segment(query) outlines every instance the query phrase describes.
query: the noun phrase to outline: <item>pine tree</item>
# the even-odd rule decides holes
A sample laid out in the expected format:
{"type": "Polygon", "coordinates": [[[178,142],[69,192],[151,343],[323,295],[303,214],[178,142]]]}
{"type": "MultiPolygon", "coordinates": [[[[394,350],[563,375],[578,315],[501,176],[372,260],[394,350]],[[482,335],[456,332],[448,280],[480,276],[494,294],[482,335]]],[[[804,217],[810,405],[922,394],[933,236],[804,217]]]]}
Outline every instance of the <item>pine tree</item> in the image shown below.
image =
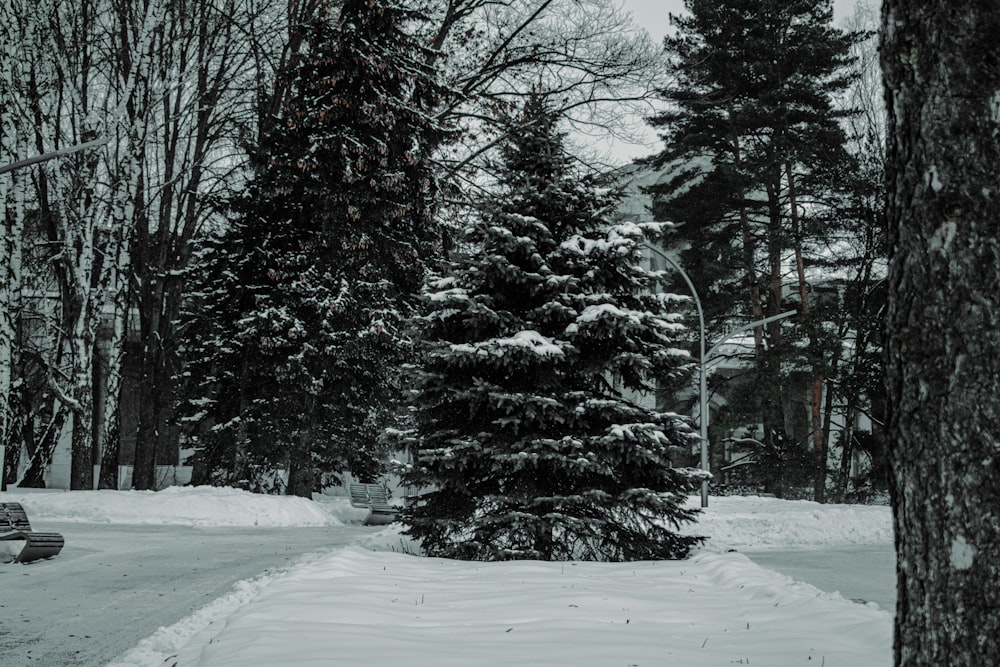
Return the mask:
{"type": "Polygon", "coordinates": [[[439,92],[420,45],[403,30],[421,16],[395,0],[346,0],[338,11],[328,1],[302,30],[306,48],[289,75],[288,101],[258,147],[255,175],[243,198],[235,203],[237,222],[228,233],[231,257],[214,256],[239,270],[214,269],[215,279],[237,287],[236,312],[219,309],[228,342],[217,354],[205,349],[201,363],[226,368],[228,387],[217,386],[218,395],[238,404],[208,401],[222,413],[199,415],[216,421],[216,430],[229,429],[221,460],[224,468],[245,455],[269,465],[281,459],[289,470],[288,493],[307,495],[326,483],[325,474],[349,469],[366,478],[378,473],[379,435],[399,390],[396,367],[407,355],[408,345],[403,323],[413,306],[437,240],[433,212],[436,195],[429,156],[441,134],[430,112],[439,92]]]}
{"type": "Polygon", "coordinates": [[[678,297],[651,291],[656,275],[640,267],[641,243],[658,225],[613,225],[609,217],[616,199],[573,171],[554,118],[541,101],[533,98],[524,109],[523,132],[515,133],[504,153],[502,199],[488,206],[467,230],[467,241],[474,250],[459,261],[452,274],[429,285],[429,313],[420,320],[425,359],[417,369],[414,402],[416,415],[415,462],[405,482],[429,490],[401,515],[409,534],[419,539],[428,554],[466,559],[623,560],[684,557],[699,538],[677,535],[673,530],[695,514],[684,507],[685,496],[701,479],[697,472],[668,466],[671,446],[687,446],[692,435],[681,417],[642,406],[632,392],[653,390],[654,378],[678,381],[688,359],[671,345],[681,325],[673,309],[678,297]]]}
{"type": "Polygon", "coordinates": [[[820,428],[820,405],[830,361],[841,343],[826,335],[820,312],[814,312],[807,275],[811,253],[817,254],[834,231],[837,217],[825,214],[828,200],[845,192],[852,167],[841,122],[848,112],[836,109],[834,99],[850,83],[851,46],[863,36],[833,29],[831,0],[685,0],[690,16],[671,17],[678,33],[665,41],[674,81],[662,94],[672,105],[650,121],[662,130],[666,148],[650,162],[672,174],[665,184],[652,188],[656,218],[682,223],[678,237],[687,244],[680,256],[700,293],[708,318],[722,324],[733,316],[752,321],[779,314],[792,306],[799,310],[798,342],[791,339],[779,321],[755,331],[754,370],[741,395],[731,402],[732,425],[761,424],[764,444],[756,453],[768,491],[782,494],[797,473],[800,484],[814,468],[820,500],[825,474],[825,443],[820,428]],[[801,401],[792,392],[788,375],[794,370],[808,379],[810,411],[794,415],[793,406],[801,401]],[[807,436],[794,439],[789,431],[797,422],[807,436]],[[808,463],[799,440],[805,440],[814,451],[808,463]],[[794,284],[792,303],[785,302],[788,283],[794,284]]]}

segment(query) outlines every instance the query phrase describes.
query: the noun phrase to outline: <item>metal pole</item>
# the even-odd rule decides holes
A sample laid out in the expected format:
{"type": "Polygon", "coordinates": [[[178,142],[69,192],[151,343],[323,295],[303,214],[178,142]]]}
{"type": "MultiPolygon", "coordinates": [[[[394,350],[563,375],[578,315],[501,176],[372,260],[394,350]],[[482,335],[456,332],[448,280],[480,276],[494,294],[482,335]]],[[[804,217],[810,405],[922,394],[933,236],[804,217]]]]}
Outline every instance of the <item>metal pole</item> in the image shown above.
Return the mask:
{"type": "MultiPolygon", "coordinates": [[[[647,244],[643,244],[647,249],[656,254],[679,273],[689,288],[697,311],[699,327],[699,402],[700,450],[700,468],[706,472],[710,472],[710,465],[708,447],[708,405],[706,357],[706,334],[703,308],[697,290],[690,278],[679,264],[660,250],[647,244]]],[[[708,507],[708,479],[702,481],[701,488],[701,507],[708,507]]]]}
{"type": "MultiPolygon", "coordinates": [[[[719,348],[724,343],[735,335],[797,314],[796,310],[788,311],[743,325],[729,332],[706,351],[706,333],[704,315],[698,292],[690,278],[677,262],[655,247],[645,244],[645,248],[656,254],[679,273],[689,288],[697,310],[699,326],[699,417],[701,448],[701,469],[710,472],[710,465],[708,449],[708,429],[710,418],[708,403],[707,380],[707,361],[719,348]]],[[[701,486],[701,508],[708,507],[708,481],[704,480],[701,486]]]]}
{"type": "Polygon", "coordinates": [[[1,174],[41,162],[65,156],[80,151],[101,146],[108,143],[111,139],[108,137],[96,139],[85,143],[51,152],[5,165],[0,166],[0,174],[1,174]]]}
{"type": "Polygon", "coordinates": [[[797,311],[791,310],[743,325],[731,331],[713,345],[708,351],[706,356],[709,358],[727,341],[734,336],[738,334],[772,322],[780,320],[796,315],[797,311]]]}

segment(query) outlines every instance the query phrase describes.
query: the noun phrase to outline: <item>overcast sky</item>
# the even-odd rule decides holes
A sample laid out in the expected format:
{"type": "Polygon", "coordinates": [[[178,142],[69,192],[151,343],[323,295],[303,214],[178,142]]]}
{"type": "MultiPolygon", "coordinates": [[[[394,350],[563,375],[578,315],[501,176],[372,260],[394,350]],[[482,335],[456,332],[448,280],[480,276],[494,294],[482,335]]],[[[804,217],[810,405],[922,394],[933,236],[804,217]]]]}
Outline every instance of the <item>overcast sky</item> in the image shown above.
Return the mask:
{"type": "MultiPolygon", "coordinates": [[[[647,30],[657,44],[659,43],[669,27],[669,13],[680,14],[685,12],[684,0],[617,0],[628,11],[632,13],[636,25],[647,30]]],[[[645,128],[642,132],[644,136],[638,143],[625,142],[620,140],[611,140],[609,145],[612,159],[621,164],[637,157],[648,155],[659,149],[659,141],[651,128],[645,128]]],[[[844,19],[853,14],[858,0],[834,0],[834,23],[840,25],[844,19]]],[[[879,0],[863,0],[871,5],[879,0]]]]}
{"type": "MultiPolygon", "coordinates": [[[[658,41],[664,35],[669,24],[668,14],[673,13],[678,14],[684,12],[684,0],[620,0],[624,5],[625,9],[632,12],[637,25],[644,28],[658,41]]],[[[857,0],[834,0],[835,23],[839,23],[853,12],[857,0]]]]}

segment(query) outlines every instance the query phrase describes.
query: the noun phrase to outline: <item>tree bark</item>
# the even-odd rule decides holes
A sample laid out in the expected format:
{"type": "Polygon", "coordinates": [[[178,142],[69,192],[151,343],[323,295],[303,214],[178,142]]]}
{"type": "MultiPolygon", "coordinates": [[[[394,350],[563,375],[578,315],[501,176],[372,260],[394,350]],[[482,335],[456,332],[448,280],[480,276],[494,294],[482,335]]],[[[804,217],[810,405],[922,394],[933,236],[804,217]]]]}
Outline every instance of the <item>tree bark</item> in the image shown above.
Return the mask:
{"type": "MultiPolygon", "coordinates": [[[[824,434],[822,413],[825,379],[823,368],[823,350],[817,333],[814,329],[809,342],[813,364],[810,394],[809,398],[811,447],[815,463],[814,478],[814,501],[821,503],[826,502],[827,456],[827,440],[824,434]]],[[[806,278],[803,248],[803,237],[799,215],[793,166],[790,155],[784,166],[785,176],[788,186],[789,209],[800,302],[800,316],[812,327],[817,327],[818,323],[811,321],[811,309],[809,297],[809,285],[806,278]]]]}
{"type": "Polygon", "coordinates": [[[298,436],[297,441],[290,449],[288,478],[287,495],[311,498],[317,484],[312,453],[312,429],[304,427],[298,436]]]}
{"type": "MultiPolygon", "coordinates": [[[[25,211],[25,190],[28,178],[21,174],[0,175],[0,201],[3,205],[0,227],[0,491],[6,490],[8,468],[16,463],[20,447],[19,435],[24,417],[23,405],[18,399],[22,392],[18,386],[20,361],[19,315],[21,308],[21,266],[25,211]]],[[[0,163],[20,154],[18,149],[25,143],[11,137],[16,128],[6,122],[6,118],[0,118],[0,163]]]]}
{"type": "Polygon", "coordinates": [[[98,488],[115,490],[119,489],[120,425],[121,394],[123,379],[123,367],[125,336],[127,324],[127,298],[123,288],[115,299],[115,312],[113,316],[111,338],[108,348],[108,363],[104,417],[101,428],[103,448],[98,488]]]}
{"type": "MultiPolygon", "coordinates": [[[[786,472],[788,468],[788,441],[786,423],[785,393],[782,375],[783,348],[782,343],[782,322],[773,321],[766,325],[766,346],[757,366],[762,370],[761,405],[762,442],[770,457],[764,475],[765,492],[781,497],[786,497],[789,483],[786,472]]],[[[767,298],[764,310],[765,316],[771,317],[782,313],[782,253],[784,249],[781,204],[779,196],[781,175],[776,167],[765,187],[767,198],[767,219],[766,258],[768,270],[767,279],[767,298]]]]}
{"type": "Polygon", "coordinates": [[[958,5],[942,0],[919,2],[884,1],[882,57],[889,114],[887,196],[890,242],[889,301],[886,326],[886,379],[892,498],[896,533],[898,589],[895,650],[896,665],[1000,665],[1000,522],[996,519],[1000,498],[1000,333],[995,314],[1000,311],[1000,42],[1000,5],[993,0],[969,0],[958,5]]]}
{"type": "Polygon", "coordinates": [[[138,490],[154,490],[156,485],[155,474],[157,452],[159,444],[160,403],[157,391],[159,387],[160,359],[159,343],[155,335],[149,335],[143,347],[142,368],[138,390],[140,395],[140,401],[136,435],[132,482],[132,488],[138,490]]]}
{"type": "Polygon", "coordinates": [[[62,405],[61,401],[53,397],[51,401],[51,414],[37,441],[36,447],[26,467],[24,474],[18,483],[19,488],[45,488],[45,470],[52,459],[53,453],[58,444],[69,410],[62,405]]]}
{"type": "MultiPolygon", "coordinates": [[[[738,194],[741,237],[743,256],[746,274],[746,281],[753,322],[764,318],[759,285],[756,269],[756,243],[751,232],[746,193],[742,187],[738,194]]],[[[759,359],[764,354],[763,333],[763,326],[753,328],[755,358],[759,359]]],[[[734,130],[732,141],[734,162],[738,167],[741,163],[742,157],[740,139],[734,130]]]]}

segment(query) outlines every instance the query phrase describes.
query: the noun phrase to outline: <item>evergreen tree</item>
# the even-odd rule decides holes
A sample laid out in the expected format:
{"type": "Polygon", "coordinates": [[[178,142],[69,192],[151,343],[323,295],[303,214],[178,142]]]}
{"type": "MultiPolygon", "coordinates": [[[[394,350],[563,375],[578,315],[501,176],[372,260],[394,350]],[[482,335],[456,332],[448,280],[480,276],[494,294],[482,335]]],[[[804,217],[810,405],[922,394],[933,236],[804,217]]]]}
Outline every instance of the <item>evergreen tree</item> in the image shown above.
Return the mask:
{"type": "Polygon", "coordinates": [[[192,483],[232,486],[258,492],[283,492],[284,484],[274,473],[285,465],[287,454],[280,445],[255,436],[256,413],[248,408],[253,395],[266,396],[268,387],[253,370],[266,365],[260,346],[246,345],[235,337],[235,325],[254,308],[258,295],[264,294],[266,277],[258,270],[264,260],[257,254],[265,248],[261,225],[248,227],[235,220],[225,231],[201,240],[199,251],[194,259],[186,310],[182,313],[185,366],[179,384],[179,393],[187,398],[181,407],[182,421],[192,425],[194,450],[192,483]]]}
{"type": "Polygon", "coordinates": [[[670,17],[678,32],[665,42],[674,82],[661,94],[673,104],[650,122],[662,130],[666,148],[650,162],[672,176],[652,190],[656,217],[680,223],[681,260],[700,293],[708,318],[720,324],[735,316],[752,321],[775,315],[793,307],[799,310],[798,341],[791,340],[779,321],[755,331],[754,368],[738,399],[731,402],[730,426],[761,424],[764,436],[757,453],[767,490],[781,495],[791,482],[803,483],[815,472],[819,500],[826,475],[826,455],[820,414],[824,383],[841,342],[826,336],[822,313],[815,310],[807,275],[813,257],[822,255],[838,221],[826,203],[847,191],[852,168],[841,123],[847,112],[835,108],[834,99],[850,82],[851,47],[862,35],[833,29],[831,0],[685,0],[690,15],[670,17]],[[789,382],[791,371],[806,379],[794,390],[789,382]],[[810,410],[794,413],[806,393],[810,410]],[[814,453],[807,463],[802,446],[806,442],[814,453]]]}
{"type": "Polygon", "coordinates": [[[609,218],[616,199],[573,171],[554,118],[539,99],[532,99],[524,109],[523,129],[504,151],[503,197],[485,209],[466,232],[473,250],[458,263],[452,274],[429,285],[429,313],[420,320],[425,357],[416,374],[415,461],[405,482],[429,490],[401,515],[409,534],[420,540],[427,554],[465,559],[622,560],[684,557],[699,538],[677,535],[673,530],[695,514],[683,507],[686,495],[702,480],[697,471],[669,467],[669,448],[689,446],[692,435],[681,417],[644,407],[634,393],[654,390],[654,379],[679,382],[688,358],[671,344],[682,325],[673,310],[678,297],[651,291],[657,275],[640,267],[642,242],[659,225],[613,225],[609,218]]]}
{"type": "Polygon", "coordinates": [[[287,102],[257,150],[254,177],[243,198],[233,205],[238,218],[212,256],[204,287],[218,315],[220,345],[201,348],[200,367],[225,371],[202,376],[216,381],[210,401],[196,396],[199,421],[214,420],[213,444],[202,452],[225,477],[237,477],[242,461],[269,467],[280,462],[289,469],[288,492],[304,496],[325,484],[324,475],[348,468],[365,478],[378,473],[378,436],[390,415],[398,386],[396,366],[407,357],[408,344],[403,325],[413,306],[437,240],[433,214],[436,192],[428,157],[441,133],[430,112],[440,93],[421,46],[404,29],[421,16],[397,0],[346,0],[338,10],[328,1],[301,30],[305,49],[288,75],[287,102]]]}

